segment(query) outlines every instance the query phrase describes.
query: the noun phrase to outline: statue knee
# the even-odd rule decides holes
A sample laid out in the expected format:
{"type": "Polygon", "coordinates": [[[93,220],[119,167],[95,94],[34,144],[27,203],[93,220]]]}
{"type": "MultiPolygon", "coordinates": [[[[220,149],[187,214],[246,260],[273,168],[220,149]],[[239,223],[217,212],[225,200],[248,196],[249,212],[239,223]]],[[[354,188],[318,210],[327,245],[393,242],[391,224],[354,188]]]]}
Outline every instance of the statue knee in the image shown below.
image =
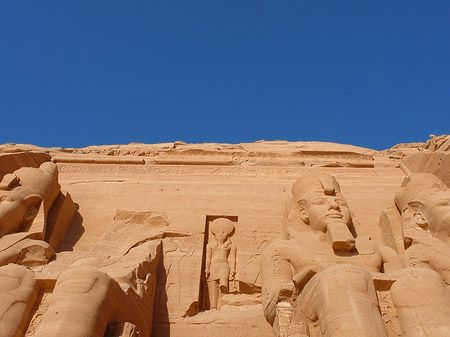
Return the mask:
{"type": "Polygon", "coordinates": [[[392,295],[397,298],[402,297],[406,300],[417,301],[416,295],[412,298],[407,297],[407,293],[423,294],[425,299],[430,298],[430,295],[439,296],[448,296],[447,288],[444,282],[438,273],[431,269],[423,268],[409,267],[392,274],[392,275],[396,280],[391,288],[392,295]]]}
{"type": "Polygon", "coordinates": [[[356,296],[359,298],[358,303],[363,303],[363,305],[370,303],[377,303],[376,294],[371,274],[363,269],[353,265],[347,264],[338,264],[330,267],[314,276],[304,288],[297,300],[297,304],[298,310],[302,311],[307,317],[314,320],[317,316],[319,312],[329,312],[340,311],[339,308],[347,306],[355,302],[351,299],[356,296]],[[347,296],[342,296],[343,292],[347,296]]]}
{"type": "Polygon", "coordinates": [[[363,269],[354,265],[346,264],[339,264],[328,268],[317,275],[319,284],[327,289],[331,286],[337,290],[342,289],[351,289],[358,292],[365,292],[375,290],[373,284],[372,278],[370,273],[363,269]]]}
{"type": "Polygon", "coordinates": [[[430,269],[424,268],[409,267],[392,274],[392,276],[396,279],[391,288],[391,295],[395,306],[399,308],[417,308],[431,305],[440,304],[441,311],[445,310],[446,314],[450,315],[450,293],[449,293],[446,285],[438,273],[430,269]]]}
{"type": "Polygon", "coordinates": [[[114,281],[111,277],[95,268],[89,267],[77,267],[69,270],[61,274],[58,278],[55,289],[55,292],[60,292],[68,294],[77,294],[100,293],[108,291],[114,281]]]}
{"type": "Polygon", "coordinates": [[[393,305],[399,317],[399,325],[403,332],[402,336],[406,337],[425,336],[446,336],[450,334],[450,295],[445,284],[438,273],[430,269],[422,268],[410,267],[391,274],[395,281],[390,289],[393,305]]]}
{"type": "Polygon", "coordinates": [[[338,264],[330,267],[314,276],[297,299],[295,315],[303,316],[312,321],[319,321],[322,332],[327,336],[386,336],[381,316],[379,312],[377,297],[371,274],[359,267],[348,264],[338,264]]]}
{"type": "Polygon", "coordinates": [[[35,336],[57,336],[64,335],[68,337],[94,336],[97,337],[103,336],[106,327],[118,309],[119,305],[124,304],[124,294],[117,282],[105,273],[91,267],[76,267],[61,273],[57,280],[50,305],[45,314],[36,332],[35,336]]]}
{"type": "Polygon", "coordinates": [[[26,267],[14,264],[8,264],[8,265],[0,267],[0,292],[2,293],[12,291],[20,291],[20,289],[34,288],[36,284],[34,272],[26,267]]]}
{"type": "Polygon", "coordinates": [[[24,334],[27,319],[31,311],[37,296],[38,290],[33,271],[25,267],[13,264],[0,267],[0,296],[2,299],[0,302],[0,330],[5,336],[14,335],[18,332],[24,334]]]}

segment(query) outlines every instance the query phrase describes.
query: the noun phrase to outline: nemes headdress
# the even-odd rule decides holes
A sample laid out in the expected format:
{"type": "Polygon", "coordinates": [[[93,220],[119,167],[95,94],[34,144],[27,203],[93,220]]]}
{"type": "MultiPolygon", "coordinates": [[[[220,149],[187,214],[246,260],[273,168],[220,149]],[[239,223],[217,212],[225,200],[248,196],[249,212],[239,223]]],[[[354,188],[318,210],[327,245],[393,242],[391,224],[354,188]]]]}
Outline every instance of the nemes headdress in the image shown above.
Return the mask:
{"type": "Polygon", "coordinates": [[[20,168],[12,173],[5,175],[0,183],[0,190],[11,191],[17,191],[18,194],[25,198],[32,196],[37,196],[44,202],[44,208],[49,207],[53,202],[57,196],[60,190],[60,186],[57,180],[58,176],[57,168],[55,164],[50,162],[44,162],[39,168],[27,167],[20,168]]]}
{"type": "Polygon", "coordinates": [[[438,177],[430,173],[417,173],[409,176],[405,178],[401,186],[401,190],[395,196],[395,202],[400,212],[402,212],[409,203],[413,201],[423,202],[429,193],[433,191],[437,192],[444,191],[448,191],[449,189],[438,177]]]}
{"type": "Polygon", "coordinates": [[[312,191],[315,191],[323,193],[326,195],[335,195],[340,192],[340,187],[338,183],[334,177],[327,174],[313,174],[300,177],[293,185],[292,190],[292,194],[295,202],[296,202],[304,198],[306,194],[312,191]]]}

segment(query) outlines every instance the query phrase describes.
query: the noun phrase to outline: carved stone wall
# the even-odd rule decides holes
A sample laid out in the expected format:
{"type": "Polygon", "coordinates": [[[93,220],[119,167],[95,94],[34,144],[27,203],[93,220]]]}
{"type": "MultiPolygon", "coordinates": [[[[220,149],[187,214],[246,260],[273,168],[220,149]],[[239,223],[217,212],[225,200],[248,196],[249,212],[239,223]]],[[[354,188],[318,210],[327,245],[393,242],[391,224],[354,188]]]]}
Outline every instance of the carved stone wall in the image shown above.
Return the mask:
{"type": "MultiPolygon", "coordinates": [[[[55,162],[59,173],[58,180],[62,190],[68,192],[77,209],[64,236],[57,234],[58,244],[53,244],[56,258],[48,263],[32,268],[38,285],[36,295],[24,326],[27,336],[38,335],[45,327],[52,328],[51,314],[59,304],[54,295],[65,296],[57,279],[67,271],[73,270],[98,275],[110,288],[114,299],[126,302],[125,311],[107,316],[101,336],[168,336],[273,336],[272,328],[264,318],[262,304],[261,254],[271,243],[281,239],[282,220],[293,183],[301,176],[320,173],[332,175],[336,178],[352,213],[354,227],[359,235],[392,246],[400,239],[395,233],[395,226],[380,223],[380,213],[395,206],[394,197],[407,173],[401,166],[401,158],[392,158],[380,152],[346,145],[312,142],[262,142],[250,144],[190,144],[178,143],[152,145],[136,144],[111,147],[91,147],[83,149],[46,149],[17,145],[0,145],[0,152],[7,154],[9,162],[20,162],[14,156],[30,156],[31,151],[41,151],[34,163],[21,165],[39,167],[41,158],[55,162]],[[206,246],[211,236],[210,223],[218,218],[229,218],[235,226],[229,241],[236,247],[236,273],[229,281],[229,287],[220,294],[220,304],[215,311],[205,304],[208,294],[205,273],[206,246]],[[141,320],[128,317],[136,310],[144,313],[141,320]]],[[[19,167],[1,164],[2,174],[11,173],[19,167]]],[[[49,234],[42,239],[49,241],[49,234]]]]}

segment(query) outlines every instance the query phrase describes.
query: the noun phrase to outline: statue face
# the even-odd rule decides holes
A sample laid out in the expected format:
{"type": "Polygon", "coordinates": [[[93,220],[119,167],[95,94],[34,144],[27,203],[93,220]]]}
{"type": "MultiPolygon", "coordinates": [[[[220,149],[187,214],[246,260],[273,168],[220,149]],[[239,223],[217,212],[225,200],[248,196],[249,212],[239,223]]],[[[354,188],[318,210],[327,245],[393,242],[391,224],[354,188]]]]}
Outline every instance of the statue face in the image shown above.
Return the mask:
{"type": "Polygon", "coordinates": [[[326,195],[320,192],[312,192],[306,199],[306,206],[305,208],[309,222],[309,224],[313,230],[326,232],[328,223],[339,222],[345,223],[349,227],[351,223],[351,218],[350,211],[344,198],[339,193],[336,195],[326,195]]]}
{"type": "Polygon", "coordinates": [[[440,192],[432,195],[428,198],[428,202],[423,206],[423,214],[427,221],[429,225],[430,232],[438,236],[450,237],[450,191],[440,192]]]}
{"type": "Polygon", "coordinates": [[[219,244],[223,244],[226,240],[228,236],[227,234],[222,231],[219,232],[214,234],[215,239],[216,239],[219,244]]]}
{"type": "Polygon", "coordinates": [[[25,215],[25,209],[22,198],[18,194],[13,191],[0,191],[0,237],[10,233],[18,230],[22,222],[25,215]]]}

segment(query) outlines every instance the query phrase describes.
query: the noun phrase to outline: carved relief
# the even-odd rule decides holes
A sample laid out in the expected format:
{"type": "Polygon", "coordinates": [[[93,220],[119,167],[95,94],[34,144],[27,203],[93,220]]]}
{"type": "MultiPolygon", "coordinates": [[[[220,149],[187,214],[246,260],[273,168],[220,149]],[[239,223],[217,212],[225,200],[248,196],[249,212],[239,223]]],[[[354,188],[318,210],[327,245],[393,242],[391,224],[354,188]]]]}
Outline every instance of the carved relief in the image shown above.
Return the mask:
{"type": "MultiPolygon", "coordinates": [[[[52,160],[58,162],[61,185],[69,190],[79,205],[75,220],[71,221],[76,208],[70,195],[60,190],[55,164],[47,163],[38,169],[22,169],[5,176],[0,184],[0,335],[11,336],[121,337],[144,336],[253,336],[270,337],[272,330],[263,317],[271,323],[276,336],[315,337],[369,336],[408,337],[450,336],[450,266],[447,262],[450,256],[450,215],[446,210],[450,190],[434,177],[408,177],[393,204],[393,196],[407,171],[398,168],[399,160],[391,160],[376,151],[348,152],[320,149],[278,144],[276,149],[265,142],[250,151],[220,145],[210,152],[201,149],[218,145],[198,145],[199,150],[171,151],[175,146],[182,150],[188,145],[170,144],[167,151],[151,150],[141,152],[140,145],[95,150],[88,156],[74,149],[72,153],[53,150],[52,160]],[[293,191],[282,220],[282,241],[273,242],[279,238],[278,226],[290,185],[293,191]],[[375,220],[380,211],[390,206],[379,219],[382,234],[378,236],[375,220]],[[345,199],[336,180],[323,172],[336,174],[349,203],[345,199]],[[379,244],[378,238],[391,249],[379,244]]],[[[0,165],[3,173],[14,171],[0,165]]],[[[441,170],[440,178],[446,177],[445,170],[441,170]]],[[[437,162],[444,167],[445,160],[437,162]]]]}
{"type": "Polygon", "coordinates": [[[139,329],[134,324],[127,322],[123,323],[113,323],[109,325],[104,337],[138,337],[140,333],[139,329]]]}
{"type": "Polygon", "coordinates": [[[40,324],[43,316],[48,308],[51,296],[51,292],[47,290],[40,289],[40,291],[31,314],[30,322],[28,325],[25,336],[34,336],[37,328],[40,324]]]}
{"type": "Polygon", "coordinates": [[[150,165],[111,165],[89,164],[68,164],[62,163],[57,166],[63,174],[77,174],[84,175],[88,174],[97,175],[127,175],[131,174],[136,175],[173,176],[216,176],[239,177],[255,178],[264,179],[280,177],[294,177],[298,176],[298,169],[286,168],[280,168],[262,167],[257,169],[243,166],[232,167],[224,166],[204,166],[162,165],[164,166],[150,165]]]}

